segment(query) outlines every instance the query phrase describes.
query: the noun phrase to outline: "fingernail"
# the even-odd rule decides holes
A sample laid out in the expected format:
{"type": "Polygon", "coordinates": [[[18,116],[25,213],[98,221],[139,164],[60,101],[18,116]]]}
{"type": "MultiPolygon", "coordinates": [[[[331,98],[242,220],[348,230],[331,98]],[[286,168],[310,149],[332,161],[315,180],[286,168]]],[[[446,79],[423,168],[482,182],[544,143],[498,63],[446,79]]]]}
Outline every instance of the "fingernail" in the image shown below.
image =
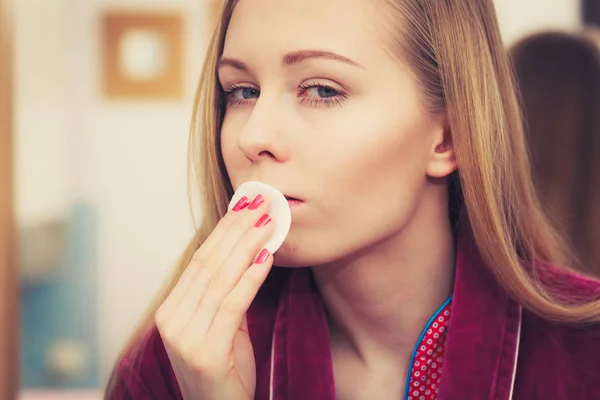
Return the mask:
{"type": "Polygon", "coordinates": [[[267,261],[268,258],[270,254],[268,250],[267,249],[263,249],[259,254],[257,258],[256,259],[255,264],[262,264],[267,261]]]}
{"type": "Polygon", "coordinates": [[[266,226],[271,220],[271,218],[269,214],[263,214],[260,219],[256,222],[255,226],[258,228],[260,228],[266,226]]]}
{"type": "Polygon", "coordinates": [[[239,200],[235,205],[232,210],[235,211],[240,211],[247,207],[250,203],[248,198],[245,196],[239,199],[239,200]]]}
{"type": "Polygon", "coordinates": [[[255,198],[252,202],[249,207],[250,210],[256,210],[264,201],[264,197],[260,194],[255,197],[255,198]]]}

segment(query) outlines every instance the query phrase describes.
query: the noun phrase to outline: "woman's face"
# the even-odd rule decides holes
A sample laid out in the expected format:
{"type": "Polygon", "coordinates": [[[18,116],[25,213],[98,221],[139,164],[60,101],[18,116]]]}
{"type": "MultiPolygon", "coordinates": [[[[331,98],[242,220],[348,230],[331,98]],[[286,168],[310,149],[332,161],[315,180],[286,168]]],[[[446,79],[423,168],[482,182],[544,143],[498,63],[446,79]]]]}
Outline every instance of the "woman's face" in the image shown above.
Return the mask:
{"type": "Polygon", "coordinates": [[[411,221],[433,185],[429,178],[444,177],[455,168],[448,150],[439,150],[444,134],[443,118],[432,118],[425,114],[418,87],[405,67],[386,49],[380,8],[371,0],[242,0],[236,7],[227,31],[223,55],[218,68],[218,78],[228,101],[221,132],[221,148],[227,171],[234,189],[245,181],[254,180],[271,185],[289,197],[301,200],[300,204],[292,202],[292,229],[274,262],[281,266],[314,266],[332,262],[355,254],[399,235],[411,221]]]}

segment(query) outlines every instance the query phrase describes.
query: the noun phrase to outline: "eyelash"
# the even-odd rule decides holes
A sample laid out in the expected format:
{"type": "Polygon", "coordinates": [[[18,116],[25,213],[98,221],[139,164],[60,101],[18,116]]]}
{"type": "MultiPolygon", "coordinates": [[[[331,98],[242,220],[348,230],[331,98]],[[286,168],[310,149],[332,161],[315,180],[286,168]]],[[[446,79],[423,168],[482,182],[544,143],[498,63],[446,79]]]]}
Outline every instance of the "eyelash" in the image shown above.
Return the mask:
{"type": "MultiPolygon", "coordinates": [[[[337,95],[326,98],[312,98],[304,96],[301,101],[301,104],[305,104],[311,107],[316,107],[320,106],[331,107],[337,105],[341,107],[343,102],[347,99],[347,95],[344,91],[338,90],[329,85],[326,85],[315,82],[299,86],[299,95],[301,96],[311,89],[317,89],[321,88],[330,90],[335,92],[337,95]]],[[[227,105],[232,106],[243,106],[248,105],[255,99],[237,99],[232,96],[238,89],[252,89],[259,90],[250,86],[244,85],[234,85],[229,86],[224,90],[226,98],[227,105]]],[[[260,90],[259,92],[259,98],[260,96],[260,90]]]]}

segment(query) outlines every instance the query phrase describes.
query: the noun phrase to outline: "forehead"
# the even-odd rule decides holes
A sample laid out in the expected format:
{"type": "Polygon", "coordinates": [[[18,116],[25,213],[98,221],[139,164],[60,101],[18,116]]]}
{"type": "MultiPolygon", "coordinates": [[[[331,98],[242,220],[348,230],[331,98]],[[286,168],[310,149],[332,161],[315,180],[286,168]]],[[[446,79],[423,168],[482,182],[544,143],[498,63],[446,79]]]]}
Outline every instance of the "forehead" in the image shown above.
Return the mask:
{"type": "Polygon", "coordinates": [[[242,56],[251,52],[267,55],[279,56],[283,53],[307,48],[334,51],[351,58],[366,58],[365,51],[381,48],[383,43],[376,32],[378,12],[375,0],[240,0],[234,10],[226,35],[224,51],[225,55],[242,56]]]}

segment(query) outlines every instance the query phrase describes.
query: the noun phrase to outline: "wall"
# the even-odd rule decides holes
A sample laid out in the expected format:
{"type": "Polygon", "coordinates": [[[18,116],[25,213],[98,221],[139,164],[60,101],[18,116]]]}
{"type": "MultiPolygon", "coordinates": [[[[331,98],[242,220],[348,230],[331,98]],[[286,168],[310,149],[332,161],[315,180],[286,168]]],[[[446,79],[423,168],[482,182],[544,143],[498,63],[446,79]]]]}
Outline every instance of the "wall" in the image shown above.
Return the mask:
{"type": "Polygon", "coordinates": [[[528,0],[524,1],[520,0],[494,0],[503,36],[506,44],[510,45],[523,36],[545,29],[575,29],[579,26],[581,18],[581,6],[579,0],[528,0]]]}
{"type": "MultiPolygon", "coordinates": [[[[51,220],[62,219],[72,228],[77,224],[92,234],[93,228],[80,218],[72,225],[69,172],[69,148],[70,101],[68,28],[69,4],[63,0],[48,2],[30,0],[14,2],[15,48],[15,144],[15,210],[20,232],[29,231],[51,220]]],[[[20,284],[21,362],[21,384],[28,387],[45,386],[57,383],[46,368],[47,347],[56,339],[65,338],[81,340],[89,347],[90,357],[86,366],[88,372],[71,383],[91,386],[97,382],[97,369],[94,355],[97,320],[95,290],[91,277],[93,273],[92,250],[96,243],[87,243],[82,257],[66,257],[70,262],[50,263],[43,280],[28,268],[27,281],[20,284]]],[[[75,246],[84,244],[86,236],[71,235],[71,250],[76,251],[75,246]]],[[[31,247],[20,253],[21,266],[29,263],[23,259],[31,258],[31,247]]],[[[31,241],[29,237],[19,237],[19,245],[31,241]]],[[[35,254],[38,259],[45,257],[35,254]]]]}
{"type": "Polygon", "coordinates": [[[68,1],[58,0],[51,3],[38,0],[25,0],[14,3],[15,33],[15,161],[16,165],[15,194],[15,204],[17,217],[20,223],[34,223],[59,215],[67,215],[68,198],[68,165],[69,83],[68,64],[69,56],[67,23],[69,14],[68,1]]]}
{"type": "MultiPolygon", "coordinates": [[[[163,1],[20,0],[14,4],[18,34],[16,67],[18,74],[16,82],[16,201],[19,224],[31,225],[57,217],[68,217],[75,202],[94,205],[97,219],[95,273],[99,306],[97,312],[99,367],[101,380],[105,379],[123,342],[192,234],[193,226],[188,208],[186,182],[186,146],[193,94],[204,51],[202,1],[163,1]],[[106,9],[177,10],[186,16],[186,97],[176,102],[149,101],[108,101],[102,97],[100,86],[100,17],[106,9]]],[[[22,302],[31,305],[40,295],[40,291],[29,288],[22,302]]],[[[95,291],[89,291],[85,295],[88,299],[95,291]]],[[[74,321],[61,320],[67,325],[74,321]]]]}
{"type": "Polygon", "coordinates": [[[197,0],[179,1],[96,1],[76,1],[73,5],[73,20],[71,28],[77,38],[71,46],[82,55],[74,58],[73,73],[77,74],[78,87],[75,96],[80,111],[78,146],[81,152],[77,161],[78,174],[72,177],[76,192],[85,198],[93,199],[98,208],[98,259],[99,327],[100,369],[102,380],[106,378],[116,355],[158,287],[192,235],[193,227],[188,209],[186,182],[186,149],[193,94],[201,64],[204,47],[203,34],[202,2],[197,0]],[[180,10],[186,17],[186,97],[178,102],[142,101],[108,101],[102,98],[100,91],[100,58],[99,17],[105,10],[124,7],[145,10],[153,9],[180,10]]]}

